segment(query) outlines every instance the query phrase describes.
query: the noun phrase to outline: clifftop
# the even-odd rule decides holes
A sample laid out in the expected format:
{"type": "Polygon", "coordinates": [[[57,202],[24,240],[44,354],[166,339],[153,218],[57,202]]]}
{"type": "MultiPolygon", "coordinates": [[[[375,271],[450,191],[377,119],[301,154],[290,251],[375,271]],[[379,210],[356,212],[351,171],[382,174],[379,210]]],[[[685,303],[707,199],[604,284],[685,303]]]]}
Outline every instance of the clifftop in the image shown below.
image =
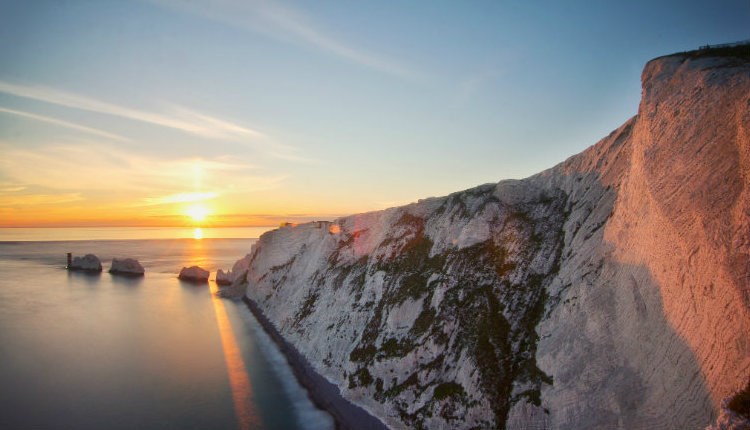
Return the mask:
{"type": "Polygon", "coordinates": [[[655,58],[648,63],[666,58],[673,57],[680,57],[688,59],[707,58],[717,58],[734,59],[739,61],[746,60],[750,60],[750,40],[746,40],[738,42],[713,45],[707,45],[695,50],[679,52],[655,58]]]}

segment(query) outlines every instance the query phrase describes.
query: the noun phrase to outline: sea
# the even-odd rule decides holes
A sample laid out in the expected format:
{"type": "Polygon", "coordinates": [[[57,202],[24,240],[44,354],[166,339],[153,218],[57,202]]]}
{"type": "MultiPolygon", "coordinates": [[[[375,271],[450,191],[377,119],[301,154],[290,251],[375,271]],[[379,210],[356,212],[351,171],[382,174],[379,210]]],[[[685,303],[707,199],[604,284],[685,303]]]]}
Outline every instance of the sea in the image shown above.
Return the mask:
{"type": "Polygon", "coordinates": [[[242,302],[215,297],[215,270],[226,269],[249,252],[263,229],[78,228],[64,229],[0,229],[0,429],[300,429],[319,430],[335,428],[332,417],[312,404],[305,389],[297,383],[287,361],[242,302]],[[65,270],[67,252],[74,255],[95,254],[101,259],[104,271],[98,275],[65,270]],[[145,277],[134,278],[107,274],[112,257],[138,259],[146,270],[145,277]],[[181,266],[199,265],[212,273],[208,284],[185,283],[176,278],[181,266]]]}

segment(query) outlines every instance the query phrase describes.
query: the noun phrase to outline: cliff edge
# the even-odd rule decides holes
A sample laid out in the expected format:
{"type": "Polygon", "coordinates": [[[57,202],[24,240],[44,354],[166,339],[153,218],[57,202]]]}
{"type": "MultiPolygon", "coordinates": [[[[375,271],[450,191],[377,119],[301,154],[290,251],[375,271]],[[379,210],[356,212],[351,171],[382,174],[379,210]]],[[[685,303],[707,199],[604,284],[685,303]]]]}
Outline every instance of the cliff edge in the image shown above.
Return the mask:
{"type": "Polygon", "coordinates": [[[555,167],[524,180],[503,181],[397,208],[283,228],[264,234],[246,257],[234,264],[234,280],[280,334],[306,358],[314,370],[340,389],[343,396],[393,428],[624,428],[703,428],[716,418],[723,400],[743,385],[750,373],[750,61],[747,47],[666,56],[649,62],[643,71],[643,92],[638,114],[594,146],[555,167]]]}

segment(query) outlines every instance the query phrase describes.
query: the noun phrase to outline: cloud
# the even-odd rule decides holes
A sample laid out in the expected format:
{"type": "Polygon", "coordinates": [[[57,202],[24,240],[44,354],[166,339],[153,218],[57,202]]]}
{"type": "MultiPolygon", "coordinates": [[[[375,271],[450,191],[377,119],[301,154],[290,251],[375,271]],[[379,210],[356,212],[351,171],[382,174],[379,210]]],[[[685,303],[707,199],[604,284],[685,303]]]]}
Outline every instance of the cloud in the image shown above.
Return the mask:
{"type": "Polygon", "coordinates": [[[215,159],[192,158],[172,159],[159,159],[142,156],[126,152],[116,146],[97,142],[81,142],[62,144],[55,142],[38,146],[33,149],[22,147],[19,143],[0,142],[0,177],[7,178],[9,184],[22,184],[28,187],[39,187],[46,190],[62,192],[94,192],[104,196],[119,193],[127,195],[130,202],[139,201],[141,206],[154,203],[161,199],[184,199],[210,196],[218,190],[228,189],[228,184],[234,184],[234,190],[249,192],[277,188],[286,177],[282,175],[263,174],[262,170],[252,165],[215,159]]]}
{"type": "Polygon", "coordinates": [[[150,166],[149,160],[119,152],[114,146],[109,146],[101,142],[82,141],[77,144],[62,144],[56,143],[29,148],[17,143],[0,142],[0,150],[3,154],[0,164],[0,173],[15,182],[55,190],[109,190],[113,189],[130,190],[141,188],[136,186],[141,170],[138,166],[150,166]]]}
{"type": "Polygon", "coordinates": [[[241,126],[225,120],[202,113],[177,105],[171,105],[173,112],[171,118],[156,115],[157,119],[153,121],[144,121],[159,125],[176,129],[188,133],[203,137],[228,140],[249,138],[254,139],[261,139],[266,137],[264,134],[256,130],[241,126]]]}
{"type": "Polygon", "coordinates": [[[151,197],[144,199],[144,205],[158,205],[180,203],[190,203],[216,199],[220,194],[216,192],[194,192],[192,193],[182,193],[172,194],[160,197],[151,197]]]}
{"type": "Polygon", "coordinates": [[[175,111],[170,115],[160,114],[116,105],[80,95],[42,86],[23,85],[0,81],[0,92],[24,98],[32,99],[76,109],[115,116],[168,128],[205,138],[234,140],[251,138],[256,139],[266,137],[262,132],[235,124],[231,122],[175,105],[171,108],[175,111]]]}
{"type": "MultiPolygon", "coordinates": [[[[297,148],[274,141],[263,133],[254,129],[239,125],[233,122],[175,104],[165,103],[167,113],[155,113],[116,105],[77,94],[37,85],[24,85],[0,81],[0,92],[23,98],[31,99],[57,105],[141,122],[175,130],[203,138],[230,141],[250,146],[269,157],[297,163],[308,163],[316,161],[299,154],[297,148]]],[[[125,137],[93,128],[37,114],[4,108],[0,108],[0,112],[21,116],[120,141],[129,141],[125,137]]]]}
{"type": "Polygon", "coordinates": [[[235,213],[231,214],[217,214],[212,217],[219,223],[231,225],[248,225],[271,226],[277,226],[283,222],[289,222],[297,224],[305,223],[315,221],[331,221],[346,214],[331,214],[327,213],[311,214],[273,214],[251,213],[235,213]]]}
{"type": "Polygon", "coordinates": [[[238,0],[220,0],[200,2],[185,0],[150,0],[167,8],[190,13],[234,26],[241,29],[263,34],[277,40],[306,45],[349,62],[364,66],[391,75],[411,79],[419,78],[418,74],[404,65],[380,55],[356,48],[327,33],[319,28],[310,17],[277,1],[272,2],[261,0],[250,1],[238,0]]]}
{"type": "Polygon", "coordinates": [[[128,141],[130,140],[122,136],[97,129],[84,126],[74,123],[32,113],[10,109],[0,107],[0,112],[32,119],[39,121],[48,123],[79,131],[114,140],[121,141],[128,141]]]}
{"type": "Polygon", "coordinates": [[[375,69],[385,73],[402,77],[415,78],[414,72],[395,62],[378,55],[354,48],[326,34],[315,26],[308,17],[303,16],[300,12],[284,6],[279,3],[270,3],[262,2],[260,8],[263,15],[269,20],[285,31],[291,34],[323,51],[337,56],[355,63],[375,69]]]}
{"type": "Polygon", "coordinates": [[[25,186],[13,184],[0,184],[0,194],[9,193],[14,193],[26,190],[27,187],[25,186]]]}
{"type": "Polygon", "coordinates": [[[80,193],[64,193],[60,194],[26,194],[0,198],[0,206],[11,207],[42,205],[46,206],[50,205],[65,204],[84,200],[80,193]]]}

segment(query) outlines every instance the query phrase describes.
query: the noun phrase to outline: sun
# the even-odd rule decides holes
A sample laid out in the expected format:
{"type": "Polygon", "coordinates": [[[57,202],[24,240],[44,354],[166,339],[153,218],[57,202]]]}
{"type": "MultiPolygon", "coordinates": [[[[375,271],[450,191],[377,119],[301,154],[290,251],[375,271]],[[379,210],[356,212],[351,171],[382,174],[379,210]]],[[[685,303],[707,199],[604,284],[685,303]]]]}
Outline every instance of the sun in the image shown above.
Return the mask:
{"type": "Polygon", "coordinates": [[[185,211],[185,215],[186,215],[195,223],[199,223],[205,221],[207,217],[210,213],[209,209],[203,205],[197,204],[188,207],[185,211]]]}

